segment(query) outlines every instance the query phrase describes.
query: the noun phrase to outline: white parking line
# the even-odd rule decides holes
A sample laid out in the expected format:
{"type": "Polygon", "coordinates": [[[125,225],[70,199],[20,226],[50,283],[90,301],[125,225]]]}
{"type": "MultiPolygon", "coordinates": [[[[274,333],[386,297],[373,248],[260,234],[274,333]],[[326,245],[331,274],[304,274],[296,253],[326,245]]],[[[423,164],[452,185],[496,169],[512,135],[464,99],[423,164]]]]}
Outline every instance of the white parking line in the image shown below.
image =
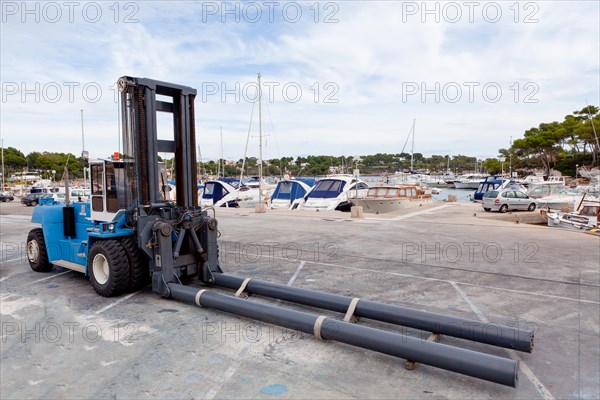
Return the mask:
{"type": "Polygon", "coordinates": [[[390,219],[390,221],[395,221],[407,219],[418,215],[425,214],[442,209],[449,207],[452,205],[446,204],[444,205],[443,205],[418,211],[399,216],[390,219]]]}
{"type": "Polygon", "coordinates": [[[24,258],[23,256],[18,256],[20,257],[16,257],[11,259],[0,261],[0,265],[1,264],[13,261],[20,260],[24,258]]]}
{"type": "Polygon", "coordinates": [[[305,261],[301,261],[299,265],[293,275],[290,279],[287,284],[287,286],[292,286],[293,283],[298,276],[300,272],[304,266],[306,262],[305,261]]]}
{"type": "Polygon", "coordinates": [[[53,279],[59,276],[72,272],[72,270],[68,270],[60,273],[49,276],[30,282],[23,286],[28,286],[33,284],[48,280],[53,279]]]}
{"type": "MultiPolygon", "coordinates": [[[[506,349],[510,357],[518,362],[520,369],[540,394],[543,399],[548,400],[554,400],[555,398],[528,366],[514,350],[506,349]]],[[[448,281],[454,288],[482,322],[489,323],[489,321],[479,308],[457,284],[456,282],[448,281]]]]}
{"type": "Polygon", "coordinates": [[[8,279],[18,274],[20,272],[18,271],[11,273],[6,275],[1,278],[0,279],[0,283],[3,282],[8,279]]]}
{"type": "Polygon", "coordinates": [[[129,294],[119,299],[114,302],[107,305],[94,313],[94,315],[96,315],[100,314],[117,305],[125,301],[146,289],[144,288],[140,290],[129,294]]]}

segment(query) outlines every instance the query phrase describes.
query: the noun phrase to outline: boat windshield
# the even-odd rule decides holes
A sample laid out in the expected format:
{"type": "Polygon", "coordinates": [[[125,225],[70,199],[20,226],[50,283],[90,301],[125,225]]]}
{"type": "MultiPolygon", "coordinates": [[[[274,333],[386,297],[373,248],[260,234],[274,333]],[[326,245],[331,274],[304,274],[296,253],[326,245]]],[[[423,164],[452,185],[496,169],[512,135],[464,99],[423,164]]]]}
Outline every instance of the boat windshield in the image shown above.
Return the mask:
{"type": "Polygon", "coordinates": [[[315,187],[310,193],[308,197],[311,198],[334,198],[338,196],[342,192],[345,185],[345,181],[330,179],[326,179],[318,182],[315,187]]]}
{"type": "Polygon", "coordinates": [[[289,200],[294,200],[298,198],[303,197],[306,193],[305,189],[301,185],[296,182],[286,181],[282,181],[278,183],[278,184],[274,192],[273,191],[272,199],[289,200]]]}
{"type": "Polygon", "coordinates": [[[208,182],[205,186],[202,196],[203,199],[212,199],[215,201],[219,200],[229,193],[223,186],[217,183],[213,182],[208,182]]]}

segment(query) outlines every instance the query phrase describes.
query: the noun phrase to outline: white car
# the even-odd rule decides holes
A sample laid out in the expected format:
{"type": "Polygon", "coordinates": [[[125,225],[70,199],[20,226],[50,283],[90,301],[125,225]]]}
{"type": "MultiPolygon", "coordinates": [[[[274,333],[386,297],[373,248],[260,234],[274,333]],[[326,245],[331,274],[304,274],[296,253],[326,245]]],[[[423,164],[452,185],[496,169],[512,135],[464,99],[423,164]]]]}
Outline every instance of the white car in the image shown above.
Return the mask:
{"type": "Polygon", "coordinates": [[[482,206],[485,211],[497,211],[504,213],[510,210],[521,210],[534,211],[537,206],[536,200],[530,197],[522,191],[510,189],[506,189],[502,190],[495,190],[486,192],[482,199],[482,206]]]}

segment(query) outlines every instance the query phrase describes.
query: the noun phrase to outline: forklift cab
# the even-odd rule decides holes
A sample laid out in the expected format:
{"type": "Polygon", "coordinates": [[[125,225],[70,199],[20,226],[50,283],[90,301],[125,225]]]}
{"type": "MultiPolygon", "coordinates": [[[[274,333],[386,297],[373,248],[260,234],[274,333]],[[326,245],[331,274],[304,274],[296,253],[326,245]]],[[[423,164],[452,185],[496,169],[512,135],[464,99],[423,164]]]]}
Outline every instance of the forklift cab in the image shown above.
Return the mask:
{"type": "MultiPolygon", "coordinates": [[[[114,220],[119,211],[124,210],[128,207],[126,193],[127,188],[125,174],[126,174],[125,161],[121,160],[106,159],[90,161],[91,197],[91,220],[105,222],[109,222],[114,220]]],[[[173,200],[173,196],[169,193],[171,189],[167,182],[167,171],[164,163],[159,163],[158,173],[160,186],[158,189],[158,201],[173,200]]]]}
{"type": "Polygon", "coordinates": [[[125,173],[124,162],[119,160],[96,160],[90,162],[91,198],[91,214],[90,216],[93,221],[101,221],[108,222],[113,220],[119,211],[126,209],[125,192],[125,173]]]}

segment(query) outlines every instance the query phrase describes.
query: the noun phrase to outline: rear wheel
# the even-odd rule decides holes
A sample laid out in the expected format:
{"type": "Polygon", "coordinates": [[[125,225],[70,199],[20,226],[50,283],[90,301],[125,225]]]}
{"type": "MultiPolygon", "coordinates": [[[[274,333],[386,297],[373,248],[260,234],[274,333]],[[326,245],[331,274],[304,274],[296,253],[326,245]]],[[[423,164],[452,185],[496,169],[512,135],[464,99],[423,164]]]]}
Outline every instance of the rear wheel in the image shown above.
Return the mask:
{"type": "Polygon", "coordinates": [[[491,208],[485,208],[483,209],[487,212],[490,212],[491,210],[491,208]]]}
{"type": "Polygon", "coordinates": [[[35,272],[48,272],[52,270],[53,266],[49,261],[42,229],[40,228],[35,228],[29,232],[27,240],[27,255],[30,266],[35,272]]]}
{"type": "Polygon", "coordinates": [[[88,271],[91,283],[95,291],[100,295],[105,297],[109,297],[117,295],[123,292],[127,289],[129,281],[129,264],[124,247],[117,240],[103,240],[97,242],[92,246],[88,260],[88,271]]]}
{"type": "Polygon", "coordinates": [[[528,208],[528,211],[534,211],[536,209],[536,205],[535,203],[531,203],[528,208]]]}
{"type": "Polygon", "coordinates": [[[121,240],[121,243],[125,250],[129,264],[129,274],[128,291],[136,291],[141,289],[149,283],[149,268],[146,256],[140,250],[135,240],[131,237],[126,237],[121,240]]]}
{"type": "Polygon", "coordinates": [[[38,204],[38,202],[36,201],[34,201],[29,205],[33,206],[37,206],[38,204]]]}
{"type": "Polygon", "coordinates": [[[502,213],[506,213],[508,210],[508,206],[505,204],[501,206],[499,210],[502,213]]]}

